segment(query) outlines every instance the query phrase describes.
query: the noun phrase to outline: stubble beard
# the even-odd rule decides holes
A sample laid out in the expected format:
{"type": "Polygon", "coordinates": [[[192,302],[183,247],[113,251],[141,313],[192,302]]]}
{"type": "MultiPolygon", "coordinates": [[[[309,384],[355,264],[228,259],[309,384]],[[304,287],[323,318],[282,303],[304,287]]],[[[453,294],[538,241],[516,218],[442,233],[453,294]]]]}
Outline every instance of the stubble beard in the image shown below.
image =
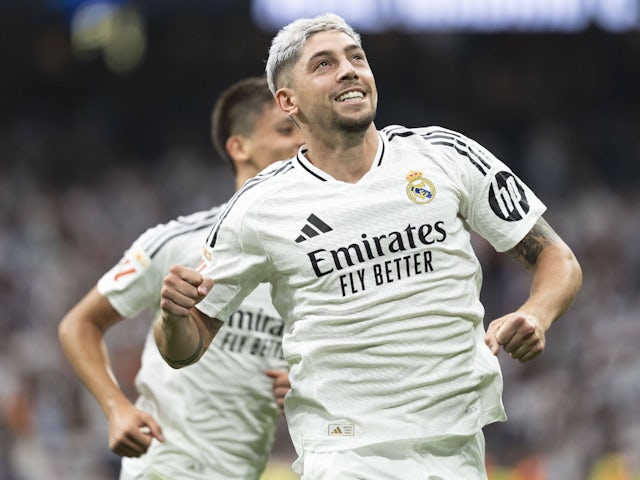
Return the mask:
{"type": "Polygon", "coordinates": [[[374,121],[376,113],[375,107],[368,111],[358,116],[346,116],[340,115],[333,111],[329,120],[329,124],[334,126],[334,128],[338,131],[348,135],[357,135],[364,134],[374,121]]]}

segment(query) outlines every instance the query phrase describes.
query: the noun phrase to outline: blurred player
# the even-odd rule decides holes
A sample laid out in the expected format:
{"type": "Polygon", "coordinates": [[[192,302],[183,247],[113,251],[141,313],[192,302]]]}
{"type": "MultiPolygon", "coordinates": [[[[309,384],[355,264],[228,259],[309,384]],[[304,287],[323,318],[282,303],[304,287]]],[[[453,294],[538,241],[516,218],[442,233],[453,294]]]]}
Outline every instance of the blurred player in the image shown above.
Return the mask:
{"type": "MultiPolygon", "coordinates": [[[[150,331],[143,349],[141,365],[135,383],[139,396],[134,406],[121,390],[112,372],[104,337],[109,328],[126,318],[131,318],[146,308],[159,309],[162,280],[172,263],[196,266],[206,236],[222,210],[223,206],[182,217],[147,230],[129,248],[120,262],[104,275],[82,300],[69,311],[60,324],[59,335],[63,349],[76,372],[100,405],[109,423],[109,448],[123,457],[120,479],[148,479],[257,480],[264,469],[273,443],[276,424],[288,382],[286,366],[281,349],[283,322],[272,307],[267,284],[256,289],[229,318],[216,340],[196,366],[181,371],[169,367],[160,356],[150,331]]],[[[217,150],[232,165],[237,188],[274,161],[291,157],[302,143],[299,130],[277,107],[264,79],[249,78],[232,85],[218,98],[212,114],[212,137],[217,150]]]]}
{"type": "Polygon", "coordinates": [[[374,122],[379,92],[358,34],[336,14],[291,22],[273,38],[266,73],[278,104],[300,126],[306,144],[294,158],[278,163],[247,183],[235,196],[208,237],[201,270],[173,266],[163,282],[162,315],[156,323],[156,341],[164,357],[197,360],[200,340],[206,345],[216,333],[217,326],[257,284],[270,281],[274,305],[287,324],[282,346],[290,367],[291,389],[285,400],[287,423],[299,457],[294,466],[304,480],[485,479],[483,425],[506,419],[502,401],[502,378],[496,354],[501,349],[524,363],[544,351],[546,330],[570,307],[581,285],[581,269],[571,250],[541,216],[546,207],[509,167],[472,139],[442,127],[408,128],[396,125],[377,130],[374,122]],[[479,298],[482,274],[470,240],[470,228],[479,233],[499,251],[509,253],[532,273],[530,294],[521,307],[483,326],[484,311],[479,298]]]}

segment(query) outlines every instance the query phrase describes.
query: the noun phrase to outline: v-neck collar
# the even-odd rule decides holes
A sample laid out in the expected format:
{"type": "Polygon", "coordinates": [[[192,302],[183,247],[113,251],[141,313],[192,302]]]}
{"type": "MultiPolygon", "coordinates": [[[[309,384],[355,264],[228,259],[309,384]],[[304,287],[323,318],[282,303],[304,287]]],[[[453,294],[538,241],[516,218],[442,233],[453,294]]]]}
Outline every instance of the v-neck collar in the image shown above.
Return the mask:
{"type": "MultiPolygon", "coordinates": [[[[307,146],[303,145],[299,150],[296,156],[296,160],[299,166],[310,175],[321,181],[331,181],[336,182],[337,180],[327,173],[312,164],[306,157],[307,150],[307,146]]],[[[378,131],[377,132],[379,138],[378,147],[371,166],[370,170],[364,174],[362,178],[357,183],[358,183],[374,170],[382,165],[385,148],[385,136],[378,131]]]]}

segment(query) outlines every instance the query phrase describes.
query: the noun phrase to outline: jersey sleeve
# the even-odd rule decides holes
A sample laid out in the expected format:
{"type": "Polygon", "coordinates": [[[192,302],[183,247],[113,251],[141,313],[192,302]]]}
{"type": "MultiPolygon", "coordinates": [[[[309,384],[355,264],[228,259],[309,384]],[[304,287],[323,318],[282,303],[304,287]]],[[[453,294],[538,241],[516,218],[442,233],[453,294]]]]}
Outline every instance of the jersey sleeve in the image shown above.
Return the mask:
{"type": "Polygon", "coordinates": [[[545,205],[524,182],[515,175],[509,167],[476,141],[460,135],[457,152],[462,158],[458,165],[464,165],[460,178],[463,183],[461,213],[471,228],[491,243],[497,251],[502,252],[509,250],[522,240],[546,210],[545,205]]]}
{"type": "Polygon", "coordinates": [[[226,319],[238,308],[244,299],[248,295],[261,283],[268,281],[267,269],[268,265],[267,256],[257,227],[259,218],[241,197],[238,202],[231,202],[227,210],[220,216],[220,220],[212,229],[207,239],[203,253],[199,270],[204,276],[213,278],[215,283],[209,295],[198,304],[197,308],[210,317],[221,319],[226,319]]]}
{"type": "Polygon", "coordinates": [[[139,313],[147,307],[153,305],[155,301],[159,302],[159,297],[162,281],[162,266],[158,265],[158,257],[154,260],[144,248],[143,235],[127,249],[120,261],[100,278],[97,287],[99,292],[107,298],[115,309],[124,317],[130,317],[139,313]]]}
{"type": "Polygon", "coordinates": [[[195,268],[200,257],[206,236],[211,227],[216,211],[211,210],[176,219],[149,229],[140,236],[124,254],[121,260],[100,278],[97,287],[99,292],[108,298],[113,307],[124,317],[132,317],[148,307],[159,308],[160,294],[163,279],[172,265],[177,264],[187,265],[195,268]]]}

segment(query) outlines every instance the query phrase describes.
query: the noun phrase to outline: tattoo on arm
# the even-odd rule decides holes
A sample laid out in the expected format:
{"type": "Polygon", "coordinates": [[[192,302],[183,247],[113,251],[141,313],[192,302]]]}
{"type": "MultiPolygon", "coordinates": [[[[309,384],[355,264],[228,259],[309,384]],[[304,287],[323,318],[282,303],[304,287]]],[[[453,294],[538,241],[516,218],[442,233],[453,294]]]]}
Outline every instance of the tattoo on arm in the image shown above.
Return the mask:
{"type": "Polygon", "coordinates": [[[533,269],[542,250],[550,244],[554,243],[559,240],[558,236],[548,223],[543,218],[539,218],[537,222],[526,236],[512,249],[506,252],[511,256],[520,262],[523,266],[529,270],[533,269]]]}

